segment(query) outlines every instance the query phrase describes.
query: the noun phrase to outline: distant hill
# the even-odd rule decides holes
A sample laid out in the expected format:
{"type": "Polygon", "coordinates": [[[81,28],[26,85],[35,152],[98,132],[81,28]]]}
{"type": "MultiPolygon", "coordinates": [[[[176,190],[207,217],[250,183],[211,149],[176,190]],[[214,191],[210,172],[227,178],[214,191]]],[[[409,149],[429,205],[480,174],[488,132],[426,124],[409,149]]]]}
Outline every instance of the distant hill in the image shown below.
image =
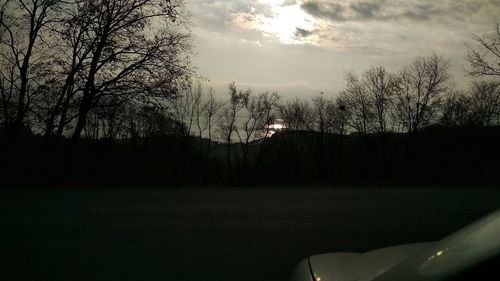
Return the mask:
{"type": "Polygon", "coordinates": [[[398,133],[360,135],[356,134],[346,135],[330,134],[306,131],[285,131],[276,133],[272,137],[251,142],[247,145],[240,143],[232,144],[229,165],[227,161],[227,144],[191,137],[158,135],[145,138],[110,140],[83,140],[73,145],[67,138],[51,142],[40,136],[28,136],[13,142],[4,137],[0,137],[3,159],[0,174],[2,183],[19,184],[89,184],[94,185],[123,184],[136,186],[157,185],[210,184],[286,184],[309,183],[343,184],[499,184],[498,162],[500,158],[500,127],[480,128],[450,128],[432,125],[421,130],[414,136],[398,133]]]}

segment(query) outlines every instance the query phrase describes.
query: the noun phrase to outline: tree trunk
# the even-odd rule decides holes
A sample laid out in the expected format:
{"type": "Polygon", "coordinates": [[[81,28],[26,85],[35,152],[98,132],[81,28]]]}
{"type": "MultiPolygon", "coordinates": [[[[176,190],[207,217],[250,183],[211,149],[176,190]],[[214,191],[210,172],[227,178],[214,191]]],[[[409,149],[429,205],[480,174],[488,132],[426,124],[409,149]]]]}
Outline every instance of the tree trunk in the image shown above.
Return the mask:
{"type": "Polygon", "coordinates": [[[16,118],[14,124],[14,128],[17,134],[21,128],[23,123],[25,110],[25,101],[27,90],[27,79],[28,81],[27,74],[27,69],[24,69],[24,63],[21,69],[20,73],[21,85],[20,87],[18,100],[17,107],[17,113],[16,118]]]}
{"type": "Polygon", "coordinates": [[[67,78],[60,95],[59,96],[55,106],[51,113],[46,126],[45,136],[53,135],[54,124],[58,109],[62,107],[61,120],[60,120],[56,136],[61,136],[62,132],[61,127],[64,127],[67,110],[67,108],[69,105],[69,98],[71,94],[73,88],[74,80],[74,71],[71,71],[67,78]]]}
{"type": "Polygon", "coordinates": [[[58,127],[57,128],[56,136],[61,138],[64,131],[64,128],[66,124],[66,120],[67,114],[69,107],[69,105],[71,98],[70,92],[68,92],[68,93],[65,100],[64,101],[58,127]]]}
{"type": "Polygon", "coordinates": [[[72,137],[72,141],[75,141],[79,139],[82,132],[86,125],[87,121],[87,115],[91,108],[91,99],[88,94],[86,96],[84,93],[84,96],[82,100],[80,105],[78,119],[72,137]]]}

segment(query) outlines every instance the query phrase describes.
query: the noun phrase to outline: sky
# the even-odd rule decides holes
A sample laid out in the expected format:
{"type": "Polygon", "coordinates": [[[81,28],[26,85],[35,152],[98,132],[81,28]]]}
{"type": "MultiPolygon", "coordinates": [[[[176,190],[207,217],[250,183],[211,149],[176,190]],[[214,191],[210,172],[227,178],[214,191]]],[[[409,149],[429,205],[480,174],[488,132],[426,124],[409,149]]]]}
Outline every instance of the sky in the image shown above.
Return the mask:
{"type": "Polygon", "coordinates": [[[425,56],[437,53],[450,60],[451,70],[459,87],[465,88],[471,79],[466,76],[467,63],[465,59],[468,44],[474,46],[473,35],[486,35],[494,30],[495,20],[500,21],[500,0],[297,0],[186,0],[191,19],[196,54],[192,59],[199,75],[207,79],[206,86],[212,86],[221,97],[227,93],[227,84],[233,80],[240,88],[249,88],[255,91],[276,91],[285,98],[306,97],[322,92],[328,95],[336,95],[344,86],[344,73],[348,71],[361,72],[373,66],[382,66],[391,71],[396,71],[417,56],[425,56]]]}

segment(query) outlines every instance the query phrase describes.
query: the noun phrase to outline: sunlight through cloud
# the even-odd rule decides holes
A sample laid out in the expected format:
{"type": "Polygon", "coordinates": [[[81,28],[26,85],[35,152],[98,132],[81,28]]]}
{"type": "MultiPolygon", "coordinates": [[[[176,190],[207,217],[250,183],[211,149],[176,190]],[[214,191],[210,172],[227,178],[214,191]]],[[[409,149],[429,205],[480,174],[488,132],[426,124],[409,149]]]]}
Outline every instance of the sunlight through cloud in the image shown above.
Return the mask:
{"type": "Polygon", "coordinates": [[[266,33],[275,35],[282,43],[292,44],[297,43],[302,43],[299,37],[295,36],[298,29],[308,32],[314,29],[314,19],[308,15],[301,9],[299,4],[284,6],[280,4],[284,3],[277,4],[274,2],[284,2],[282,1],[270,1],[274,3],[271,8],[274,17],[270,17],[260,16],[260,30],[266,33]]]}
{"type": "Polygon", "coordinates": [[[290,44],[313,43],[303,34],[314,31],[316,21],[313,16],[309,15],[303,10],[298,2],[288,3],[291,1],[275,0],[261,0],[257,3],[264,5],[265,11],[258,11],[253,6],[249,12],[238,12],[233,15],[232,24],[237,27],[245,29],[252,29],[260,31],[266,36],[273,36],[278,39],[281,43],[290,44]]]}

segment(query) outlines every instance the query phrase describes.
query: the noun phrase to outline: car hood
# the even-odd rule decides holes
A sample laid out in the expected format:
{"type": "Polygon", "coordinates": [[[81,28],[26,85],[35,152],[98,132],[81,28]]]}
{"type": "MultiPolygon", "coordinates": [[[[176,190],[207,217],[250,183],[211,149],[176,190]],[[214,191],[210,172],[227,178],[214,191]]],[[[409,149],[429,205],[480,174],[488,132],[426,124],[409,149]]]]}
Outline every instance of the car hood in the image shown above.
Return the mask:
{"type": "Polygon", "coordinates": [[[374,279],[383,273],[392,268],[407,258],[414,255],[424,249],[431,247],[435,243],[430,242],[426,243],[420,243],[394,246],[375,250],[364,253],[329,253],[312,256],[302,261],[297,268],[292,277],[292,281],[366,281],[374,279]]]}

